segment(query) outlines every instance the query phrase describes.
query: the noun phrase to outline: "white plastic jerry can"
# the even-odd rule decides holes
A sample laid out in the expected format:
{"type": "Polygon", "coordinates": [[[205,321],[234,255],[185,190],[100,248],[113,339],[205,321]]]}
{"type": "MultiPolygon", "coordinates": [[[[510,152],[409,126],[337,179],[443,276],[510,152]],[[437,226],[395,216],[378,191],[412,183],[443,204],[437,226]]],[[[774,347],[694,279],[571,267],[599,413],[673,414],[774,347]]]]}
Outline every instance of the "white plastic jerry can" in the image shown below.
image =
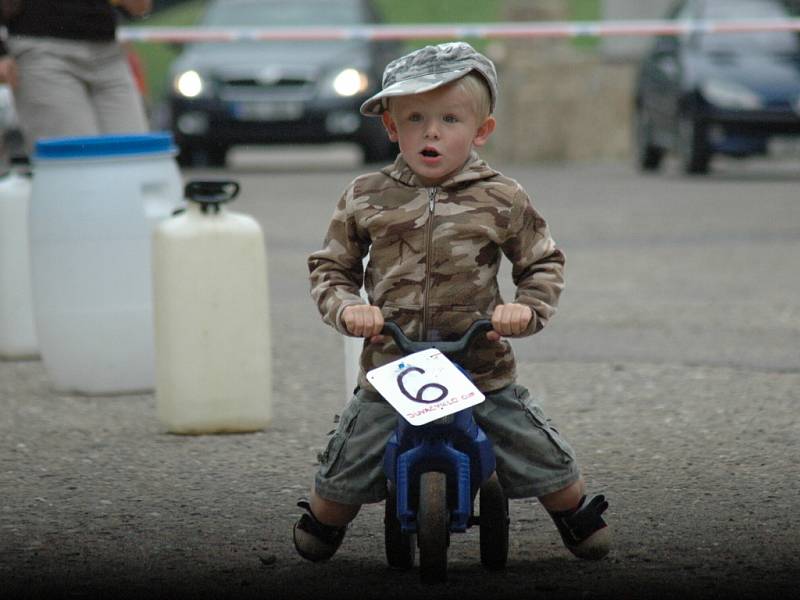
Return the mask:
{"type": "Polygon", "coordinates": [[[31,192],[31,176],[27,161],[12,157],[11,168],[7,175],[0,177],[0,358],[11,359],[33,358],[38,355],[33,308],[28,227],[28,216],[31,192]]]}
{"type": "Polygon", "coordinates": [[[269,425],[271,418],[271,354],[266,255],[261,226],[250,216],[227,210],[222,204],[237,196],[239,185],[231,181],[193,181],[186,184],[185,193],[189,202],[185,211],[161,223],[154,231],[153,250],[156,380],[155,392],[158,418],[172,433],[195,434],[257,431],[269,425]]]}

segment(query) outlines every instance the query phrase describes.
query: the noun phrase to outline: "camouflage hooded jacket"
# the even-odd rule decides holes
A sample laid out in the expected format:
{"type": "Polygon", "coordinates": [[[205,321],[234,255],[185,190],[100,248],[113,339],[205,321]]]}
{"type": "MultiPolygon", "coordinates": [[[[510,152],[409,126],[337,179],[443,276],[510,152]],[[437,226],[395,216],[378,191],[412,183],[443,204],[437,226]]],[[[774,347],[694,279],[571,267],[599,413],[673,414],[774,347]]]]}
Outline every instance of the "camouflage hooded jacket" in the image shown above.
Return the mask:
{"type": "MultiPolygon", "coordinates": [[[[412,339],[445,340],[457,338],[478,318],[490,318],[495,306],[503,303],[496,278],[502,254],[512,263],[512,278],[517,288],[515,301],[529,306],[534,314],[524,336],[539,331],[553,315],[563,284],[564,255],[556,246],[542,217],[536,212],[521,185],[494,170],[474,152],[460,172],[435,188],[425,188],[400,155],[393,164],[378,172],[359,176],[349,185],[338,202],[322,248],[309,257],[311,292],[325,322],[347,335],[341,314],[346,306],[365,303],[358,292],[363,284],[370,304],[380,307],[385,320],[395,320],[412,339]],[[370,253],[365,271],[361,259],[370,253]]],[[[469,371],[479,389],[485,392],[507,386],[515,380],[515,363],[510,344],[504,339],[493,343],[481,337],[462,366],[469,371]]],[[[365,372],[401,356],[391,338],[380,344],[365,343],[361,356],[360,386],[372,389],[365,379],[365,372]]]]}

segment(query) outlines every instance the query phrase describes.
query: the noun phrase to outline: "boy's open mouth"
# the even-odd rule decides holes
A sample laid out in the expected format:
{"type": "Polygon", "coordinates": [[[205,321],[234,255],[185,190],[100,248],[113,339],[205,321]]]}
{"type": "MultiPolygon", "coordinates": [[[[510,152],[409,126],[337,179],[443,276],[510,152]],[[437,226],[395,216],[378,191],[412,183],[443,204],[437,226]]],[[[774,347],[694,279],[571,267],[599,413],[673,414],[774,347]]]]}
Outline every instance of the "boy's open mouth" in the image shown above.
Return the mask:
{"type": "Polygon", "coordinates": [[[434,148],[426,147],[421,152],[421,154],[425,157],[434,158],[439,156],[440,155],[438,151],[434,148]]]}

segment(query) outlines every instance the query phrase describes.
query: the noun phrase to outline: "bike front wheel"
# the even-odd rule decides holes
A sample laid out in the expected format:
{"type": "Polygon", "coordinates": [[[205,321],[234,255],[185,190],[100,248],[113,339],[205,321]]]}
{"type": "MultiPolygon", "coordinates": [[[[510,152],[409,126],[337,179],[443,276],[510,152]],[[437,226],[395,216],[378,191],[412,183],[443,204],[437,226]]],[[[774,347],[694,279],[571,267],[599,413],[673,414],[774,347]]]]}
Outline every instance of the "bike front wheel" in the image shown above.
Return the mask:
{"type": "Polygon", "coordinates": [[[444,473],[433,471],[422,473],[420,480],[419,504],[417,514],[417,541],[419,549],[420,567],[420,576],[423,583],[435,583],[445,581],[447,576],[447,551],[449,543],[449,514],[447,502],[446,477],[444,473]]]}

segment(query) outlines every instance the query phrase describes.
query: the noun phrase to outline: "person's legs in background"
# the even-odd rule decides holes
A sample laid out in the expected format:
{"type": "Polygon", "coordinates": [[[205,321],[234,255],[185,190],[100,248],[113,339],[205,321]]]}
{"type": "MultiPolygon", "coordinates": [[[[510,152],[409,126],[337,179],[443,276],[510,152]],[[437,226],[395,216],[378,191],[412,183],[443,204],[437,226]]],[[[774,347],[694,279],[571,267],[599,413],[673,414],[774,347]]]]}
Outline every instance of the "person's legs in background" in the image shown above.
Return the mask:
{"type": "Polygon", "coordinates": [[[30,37],[14,37],[9,40],[9,47],[16,60],[19,74],[19,81],[14,93],[14,100],[21,128],[25,137],[27,151],[31,152],[37,139],[48,137],[95,135],[99,133],[98,123],[90,106],[86,85],[77,73],[72,60],[74,45],[68,42],[30,37]]]}
{"type": "Polygon", "coordinates": [[[143,133],[149,131],[149,124],[146,116],[143,99],[133,77],[124,47],[114,41],[110,43],[93,43],[87,46],[92,51],[86,59],[95,67],[87,76],[90,86],[90,97],[101,133],[143,133]]]}

